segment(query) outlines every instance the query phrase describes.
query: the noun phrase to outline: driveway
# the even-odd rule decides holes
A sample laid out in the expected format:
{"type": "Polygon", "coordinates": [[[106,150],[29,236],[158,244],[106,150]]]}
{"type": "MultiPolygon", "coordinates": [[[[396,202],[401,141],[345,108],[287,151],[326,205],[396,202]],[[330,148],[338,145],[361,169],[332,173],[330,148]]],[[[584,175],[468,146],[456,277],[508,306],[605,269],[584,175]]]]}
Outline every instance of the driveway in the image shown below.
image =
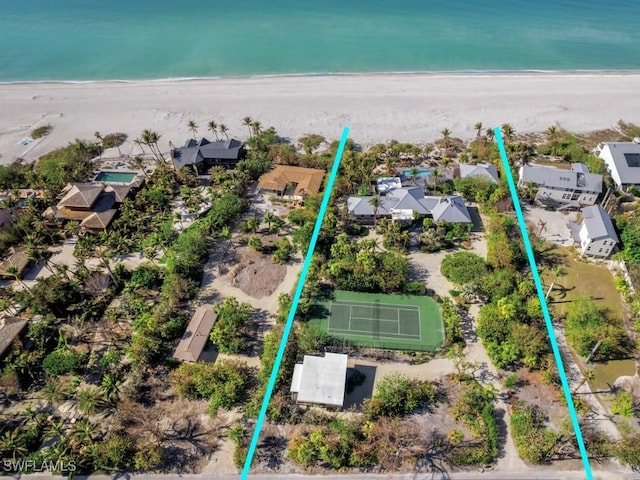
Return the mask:
{"type": "Polygon", "coordinates": [[[575,222],[579,212],[571,211],[548,211],[540,207],[528,206],[523,206],[523,211],[529,232],[547,241],[567,247],[572,246],[574,242],[569,229],[566,224],[570,222],[575,222]]]}

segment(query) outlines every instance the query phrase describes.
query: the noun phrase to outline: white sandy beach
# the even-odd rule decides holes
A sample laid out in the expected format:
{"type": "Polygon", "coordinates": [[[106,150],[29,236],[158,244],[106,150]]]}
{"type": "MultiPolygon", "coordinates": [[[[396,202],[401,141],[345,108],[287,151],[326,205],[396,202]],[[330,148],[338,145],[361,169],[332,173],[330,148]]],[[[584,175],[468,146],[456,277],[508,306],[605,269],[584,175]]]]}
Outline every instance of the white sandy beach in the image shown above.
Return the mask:
{"type": "Polygon", "coordinates": [[[0,85],[0,162],[7,164],[17,157],[33,160],[55,147],[62,146],[76,138],[93,139],[95,130],[102,133],[125,132],[130,140],[122,148],[123,154],[134,154],[140,151],[131,141],[146,127],[162,134],[160,145],[166,152],[170,141],[180,146],[190,134],[186,123],[193,119],[199,126],[199,135],[212,136],[206,129],[206,123],[212,119],[229,127],[231,136],[245,139],[248,133],[241,120],[247,115],[267,126],[274,126],[281,135],[294,139],[308,133],[319,133],[330,139],[338,139],[344,126],[350,126],[353,139],[364,145],[393,139],[421,143],[429,142],[439,137],[443,128],[449,128],[454,136],[469,138],[476,134],[472,126],[480,120],[487,127],[510,122],[517,132],[540,131],[553,124],[577,132],[611,127],[621,120],[640,124],[640,74],[601,74],[432,75],[420,74],[276,77],[119,83],[44,83],[0,85]],[[54,127],[50,136],[25,146],[19,144],[34,127],[48,123],[54,127]]]}

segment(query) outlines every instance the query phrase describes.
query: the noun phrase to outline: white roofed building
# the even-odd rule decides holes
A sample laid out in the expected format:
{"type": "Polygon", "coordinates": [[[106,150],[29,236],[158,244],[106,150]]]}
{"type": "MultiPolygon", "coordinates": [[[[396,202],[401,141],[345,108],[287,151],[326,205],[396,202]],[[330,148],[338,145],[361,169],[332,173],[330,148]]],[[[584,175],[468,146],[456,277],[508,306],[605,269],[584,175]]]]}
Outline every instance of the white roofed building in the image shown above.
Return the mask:
{"type": "Polygon", "coordinates": [[[344,354],[326,353],[324,357],[305,355],[302,364],[296,364],[294,368],[293,377],[290,391],[296,394],[296,402],[301,403],[322,405],[341,408],[343,406],[346,386],[347,364],[348,356],[344,354]]]}

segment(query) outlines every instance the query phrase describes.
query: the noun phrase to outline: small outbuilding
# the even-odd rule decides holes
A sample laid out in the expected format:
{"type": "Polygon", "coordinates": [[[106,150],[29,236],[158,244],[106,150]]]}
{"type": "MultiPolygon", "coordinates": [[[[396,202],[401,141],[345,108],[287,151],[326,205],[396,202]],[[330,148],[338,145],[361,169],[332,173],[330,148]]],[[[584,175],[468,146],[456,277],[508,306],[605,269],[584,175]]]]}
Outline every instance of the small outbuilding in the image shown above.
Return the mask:
{"type": "Polygon", "coordinates": [[[211,305],[202,305],[196,310],[187,328],[174,353],[173,357],[184,362],[197,362],[207,343],[209,336],[218,316],[214,313],[211,305]]]}
{"type": "Polygon", "coordinates": [[[346,384],[348,356],[344,354],[326,353],[324,357],[305,355],[302,364],[295,364],[290,392],[296,394],[296,402],[301,403],[343,408],[346,384]]]}

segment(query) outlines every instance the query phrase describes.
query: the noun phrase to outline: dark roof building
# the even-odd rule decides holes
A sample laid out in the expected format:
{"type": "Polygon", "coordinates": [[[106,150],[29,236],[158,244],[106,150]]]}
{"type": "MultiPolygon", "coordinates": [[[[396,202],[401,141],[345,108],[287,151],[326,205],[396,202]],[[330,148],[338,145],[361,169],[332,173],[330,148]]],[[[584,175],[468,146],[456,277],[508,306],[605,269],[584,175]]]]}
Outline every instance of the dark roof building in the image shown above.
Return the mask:
{"type": "Polygon", "coordinates": [[[199,173],[209,168],[216,165],[227,167],[234,167],[237,163],[244,155],[244,143],[234,139],[211,142],[203,137],[199,142],[194,139],[187,140],[184,146],[176,148],[172,150],[172,160],[175,168],[180,169],[186,166],[195,166],[199,173]]]}

